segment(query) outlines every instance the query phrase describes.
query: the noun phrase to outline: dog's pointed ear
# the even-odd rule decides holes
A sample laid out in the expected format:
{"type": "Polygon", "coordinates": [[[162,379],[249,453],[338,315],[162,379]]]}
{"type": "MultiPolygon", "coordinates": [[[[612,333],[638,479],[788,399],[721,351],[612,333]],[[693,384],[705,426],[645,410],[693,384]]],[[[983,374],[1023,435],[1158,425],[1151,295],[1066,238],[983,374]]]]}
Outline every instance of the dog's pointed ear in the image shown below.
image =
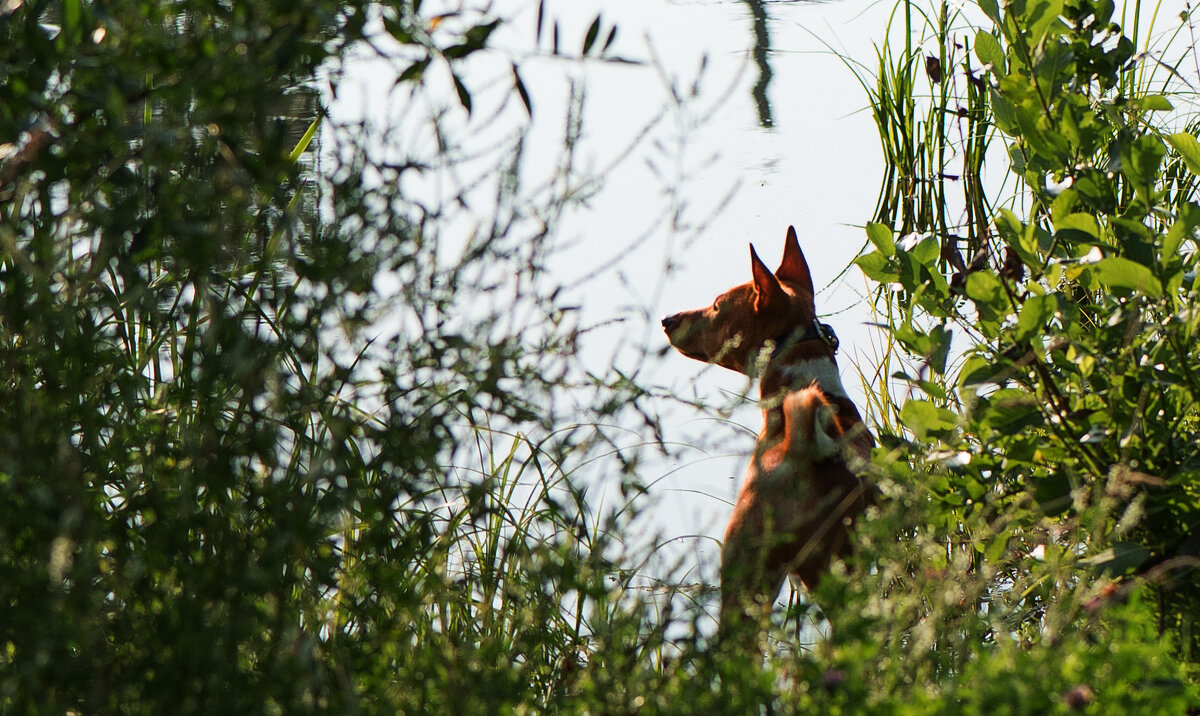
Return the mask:
{"type": "Polygon", "coordinates": [[[783,258],[779,268],[774,274],[779,280],[793,283],[807,290],[811,296],[814,292],[813,283],[808,265],[799,245],[797,235],[793,226],[789,226],[786,234],[783,258]]]}
{"type": "Polygon", "coordinates": [[[786,295],[777,278],[762,261],[758,256],[752,244],[750,250],[753,278],[753,284],[755,292],[755,309],[760,310],[773,301],[785,299],[786,295]]]}

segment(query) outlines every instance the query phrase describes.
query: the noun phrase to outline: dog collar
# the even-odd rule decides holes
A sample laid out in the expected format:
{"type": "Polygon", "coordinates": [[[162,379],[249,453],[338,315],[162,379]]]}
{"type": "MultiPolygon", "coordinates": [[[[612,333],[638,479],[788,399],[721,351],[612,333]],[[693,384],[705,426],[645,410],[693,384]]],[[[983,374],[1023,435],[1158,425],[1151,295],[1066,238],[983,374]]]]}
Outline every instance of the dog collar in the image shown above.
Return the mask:
{"type": "Polygon", "coordinates": [[[835,354],[838,350],[840,342],[831,326],[822,322],[815,318],[813,321],[805,326],[803,332],[799,332],[799,328],[790,330],[780,335],[776,340],[775,356],[785,348],[798,343],[812,340],[820,340],[830,347],[835,354]]]}

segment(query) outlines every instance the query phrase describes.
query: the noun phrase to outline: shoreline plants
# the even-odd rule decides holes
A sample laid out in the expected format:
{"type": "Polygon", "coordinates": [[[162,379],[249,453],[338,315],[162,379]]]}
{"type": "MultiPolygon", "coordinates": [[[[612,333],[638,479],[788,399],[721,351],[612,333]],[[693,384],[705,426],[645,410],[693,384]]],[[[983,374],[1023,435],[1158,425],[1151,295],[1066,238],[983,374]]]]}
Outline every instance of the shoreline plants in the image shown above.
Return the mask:
{"type": "MultiPolygon", "coordinates": [[[[917,671],[967,705],[1002,699],[1013,714],[1095,705],[1106,711],[1181,713],[1195,707],[1200,615],[1200,463],[1196,333],[1200,325],[1194,281],[1197,253],[1196,56],[1192,18],[1132,2],[1118,12],[1112,2],[983,2],[963,10],[981,19],[956,25],[948,4],[923,16],[930,50],[907,48],[898,59],[882,51],[877,88],[868,87],[894,178],[885,183],[860,268],[880,286],[876,305],[894,343],[881,371],[907,400],[877,390],[884,491],[907,507],[911,544],[884,585],[916,587],[919,597],[887,617],[900,651],[927,663],[917,671]],[[1038,684],[1025,669],[1040,660],[1048,672],[1038,684]],[[940,588],[915,574],[922,569],[945,581],[940,588]]],[[[906,601],[894,597],[879,605],[894,610],[906,601]]],[[[898,5],[908,27],[911,7],[898,5]]]]}

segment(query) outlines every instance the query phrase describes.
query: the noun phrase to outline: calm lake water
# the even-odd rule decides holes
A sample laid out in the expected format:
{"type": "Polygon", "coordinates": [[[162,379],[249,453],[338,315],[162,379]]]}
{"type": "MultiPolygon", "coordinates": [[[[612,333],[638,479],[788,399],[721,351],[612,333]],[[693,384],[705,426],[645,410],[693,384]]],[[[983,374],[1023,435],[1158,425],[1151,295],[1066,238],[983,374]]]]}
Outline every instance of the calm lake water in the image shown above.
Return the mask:
{"type": "MultiPolygon", "coordinates": [[[[643,582],[716,583],[720,538],[761,418],[745,378],[668,352],[658,319],[669,312],[709,304],[716,294],[750,278],[747,242],[753,242],[768,264],[779,261],[786,227],[795,225],[819,287],[818,308],[842,338],[842,375],[852,396],[862,394],[853,364],[872,365],[872,336],[865,283],[855,268],[838,277],[865,243],[862,227],[873,212],[883,164],[865,94],[847,63],[874,62],[874,43],[882,40],[891,5],[842,2],[545,2],[542,34],[538,36],[536,0],[505,0],[490,5],[493,15],[509,19],[489,41],[499,52],[469,62],[463,74],[475,106],[469,117],[461,111],[448,78],[433,76],[427,86],[447,89],[415,98],[391,90],[404,62],[366,54],[351,66],[331,110],[335,123],[369,120],[381,154],[393,158],[438,155],[429,117],[440,115],[442,128],[485,157],[473,169],[482,177],[491,169],[489,150],[529,119],[513,97],[511,64],[516,64],[532,99],[533,113],[522,173],[527,187],[552,179],[561,160],[568,101],[573,89],[584,93],[578,164],[605,179],[598,190],[562,220],[565,247],[552,262],[553,277],[569,286],[568,302],[579,306],[586,325],[597,325],[583,343],[590,370],[603,375],[615,367],[684,400],[700,400],[711,406],[702,410],[663,399],[663,436],[672,446],[666,457],[644,448],[655,436],[642,425],[629,425],[629,449],[643,449],[642,480],[653,483],[642,517],[626,538],[632,549],[661,544],[643,582]],[[601,41],[618,28],[606,56],[630,61],[574,60],[597,13],[601,15],[601,41]],[[555,24],[562,56],[552,57],[555,24]]],[[[597,510],[621,507],[614,464],[591,467],[589,498],[597,510]]],[[[447,175],[405,188],[434,202],[474,180],[470,161],[447,175]]],[[[456,12],[470,17],[477,5],[424,2],[421,13],[456,12]]],[[[474,216],[468,210],[441,231],[470,233],[474,216]]],[[[483,181],[476,195],[485,198],[495,182],[483,181]]]]}
{"type": "MultiPolygon", "coordinates": [[[[562,158],[567,102],[573,89],[585,93],[577,161],[605,180],[597,191],[563,218],[564,249],[550,265],[593,329],[583,343],[591,371],[603,374],[617,367],[684,399],[699,399],[712,407],[700,409],[665,402],[664,437],[674,445],[671,454],[643,464],[643,480],[654,481],[647,510],[628,542],[665,545],[645,570],[647,577],[715,584],[720,536],[761,420],[743,377],[669,353],[657,320],[667,313],[708,304],[716,294],[749,278],[747,243],[752,241],[768,263],[778,262],[786,226],[795,225],[819,288],[818,310],[837,330],[843,346],[839,359],[848,392],[862,405],[858,372],[871,374],[881,342],[865,297],[869,288],[856,268],[842,272],[863,247],[884,167],[866,96],[850,67],[858,63],[873,69],[893,8],[892,3],[778,1],[774,2],[546,1],[540,35],[537,0],[503,0],[489,5],[493,15],[509,19],[490,41],[500,53],[470,60],[463,76],[474,98],[474,112],[467,118],[444,76],[445,94],[414,102],[388,94],[403,64],[365,57],[353,69],[332,110],[336,121],[367,117],[377,124],[382,152],[437,156],[427,118],[444,112],[441,125],[483,155],[528,119],[511,94],[513,63],[532,96],[533,113],[522,173],[527,187],[551,180],[562,158]],[[600,42],[618,28],[606,56],[631,62],[574,61],[598,12],[601,18],[600,42]],[[552,56],[555,27],[561,56],[552,56]]],[[[607,466],[592,467],[590,499],[601,509],[621,500],[607,466]]],[[[435,197],[473,179],[468,175],[407,187],[412,194],[435,197]]],[[[473,13],[473,3],[425,3],[422,13],[473,13]]],[[[644,426],[630,425],[630,449],[654,439],[644,426]]],[[[468,212],[442,231],[470,233],[472,217],[468,212]]],[[[914,37],[914,44],[937,52],[932,38],[914,37]]],[[[478,191],[482,197],[494,186],[486,181],[478,191]]]]}

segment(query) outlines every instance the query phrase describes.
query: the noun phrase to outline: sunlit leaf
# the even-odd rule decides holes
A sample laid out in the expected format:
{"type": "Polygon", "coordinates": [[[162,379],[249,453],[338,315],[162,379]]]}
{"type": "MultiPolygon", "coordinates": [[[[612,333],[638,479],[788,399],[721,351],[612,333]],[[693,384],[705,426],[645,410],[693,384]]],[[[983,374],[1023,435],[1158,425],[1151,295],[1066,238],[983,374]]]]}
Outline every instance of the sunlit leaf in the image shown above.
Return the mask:
{"type": "Polygon", "coordinates": [[[956,424],[956,416],[948,410],[936,406],[927,400],[911,399],[904,403],[900,416],[901,422],[920,439],[924,439],[941,434],[953,429],[956,424]]]}
{"type": "Polygon", "coordinates": [[[1005,67],[1003,50],[993,34],[986,30],[980,30],[975,37],[975,54],[981,62],[992,65],[993,72],[1003,74],[1005,67]]]}
{"type": "Polygon", "coordinates": [[[1105,257],[1090,268],[1098,281],[1110,287],[1133,290],[1152,296],[1162,295],[1162,287],[1160,281],[1147,267],[1123,257],[1105,257]]]}
{"type": "Polygon", "coordinates": [[[988,543],[984,551],[985,557],[989,563],[995,564],[999,562],[1004,558],[1011,535],[1010,530],[1003,530],[994,536],[988,543]]]}
{"type": "Polygon", "coordinates": [[[868,278],[883,283],[888,283],[898,278],[899,273],[882,252],[873,252],[856,258],[854,261],[868,278]]]}
{"type": "Polygon", "coordinates": [[[1046,295],[1033,295],[1026,299],[1020,310],[1013,337],[1017,342],[1028,342],[1044,334],[1047,322],[1054,316],[1058,308],[1056,294],[1048,294],[1046,295]]]}
{"type": "Polygon", "coordinates": [[[927,236],[917,243],[910,253],[917,262],[923,266],[933,269],[936,261],[940,254],[940,243],[936,236],[927,236]]]}
{"type": "Polygon", "coordinates": [[[1121,575],[1133,570],[1140,566],[1150,556],[1150,552],[1142,545],[1130,542],[1118,542],[1111,547],[1090,557],[1080,560],[1080,564],[1108,574],[1121,575]]]}
{"type": "Polygon", "coordinates": [[[1192,134],[1184,133],[1175,133],[1167,136],[1167,140],[1185,162],[1189,170],[1194,174],[1200,174],[1200,144],[1192,134]]]}
{"type": "Polygon", "coordinates": [[[886,258],[890,258],[895,255],[896,248],[892,230],[889,226],[878,223],[867,223],[866,230],[869,239],[879,252],[886,258]]]}
{"type": "Polygon", "coordinates": [[[1122,158],[1121,171],[1127,177],[1136,185],[1147,186],[1154,182],[1165,155],[1165,148],[1161,140],[1155,135],[1145,135],[1135,140],[1132,144],[1126,145],[1122,158]]]}
{"type": "Polygon", "coordinates": [[[1138,105],[1144,110],[1151,111],[1162,111],[1166,112],[1173,111],[1174,107],[1166,97],[1161,95],[1147,95],[1137,100],[1138,105]]]}
{"type": "Polygon", "coordinates": [[[994,273],[985,270],[972,273],[967,278],[965,288],[967,295],[977,303],[981,303],[991,306],[996,306],[1005,300],[1005,294],[1000,280],[994,273]]]}
{"type": "Polygon", "coordinates": [[[1055,228],[1060,231],[1069,229],[1082,232],[1092,239],[1099,239],[1101,236],[1101,229],[1095,217],[1091,214],[1075,213],[1067,216],[1055,222],[1055,228]]]}
{"type": "Polygon", "coordinates": [[[995,361],[986,356],[978,354],[972,354],[965,362],[960,370],[957,383],[963,387],[972,387],[996,382],[997,377],[1003,370],[996,365],[995,361]]]}

